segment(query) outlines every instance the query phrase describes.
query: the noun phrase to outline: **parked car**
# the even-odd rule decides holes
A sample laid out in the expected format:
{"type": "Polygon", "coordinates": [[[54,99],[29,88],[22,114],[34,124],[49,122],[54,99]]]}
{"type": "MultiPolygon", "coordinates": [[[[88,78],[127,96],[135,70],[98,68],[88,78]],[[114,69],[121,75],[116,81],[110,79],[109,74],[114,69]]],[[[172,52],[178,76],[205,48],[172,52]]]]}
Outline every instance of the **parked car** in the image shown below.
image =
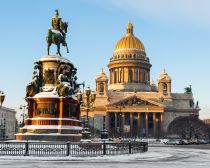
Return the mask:
{"type": "Polygon", "coordinates": [[[182,145],[183,143],[183,141],[179,139],[169,139],[168,141],[164,142],[164,144],[169,145],[182,145]]]}
{"type": "Polygon", "coordinates": [[[185,145],[189,145],[189,140],[183,139],[182,140],[182,144],[185,145]]]}
{"type": "Polygon", "coordinates": [[[210,143],[206,140],[202,139],[188,139],[190,140],[183,139],[182,142],[183,140],[183,145],[194,145],[203,144],[207,144],[210,143]]]}
{"type": "Polygon", "coordinates": [[[198,139],[198,143],[201,144],[207,144],[210,143],[206,140],[202,139],[198,139]]]}

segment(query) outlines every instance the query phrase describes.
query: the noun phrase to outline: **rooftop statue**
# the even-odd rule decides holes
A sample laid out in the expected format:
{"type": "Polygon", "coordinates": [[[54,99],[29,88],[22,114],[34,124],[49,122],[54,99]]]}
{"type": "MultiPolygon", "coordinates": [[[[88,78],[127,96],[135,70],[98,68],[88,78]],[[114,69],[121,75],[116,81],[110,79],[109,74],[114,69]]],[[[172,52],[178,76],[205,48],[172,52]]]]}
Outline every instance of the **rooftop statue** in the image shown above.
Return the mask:
{"type": "Polygon", "coordinates": [[[190,84],[189,87],[183,88],[185,89],[185,93],[188,94],[192,94],[192,88],[190,84]]]}
{"type": "Polygon", "coordinates": [[[52,19],[52,28],[47,30],[49,31],[48,32],[46,37],[47,45],[48,55],[50,54],[49,52],[51,44],[55,44],[57,47],[57,53],[60,57],[61,56],[60,49],[60,44],[62,44],[67,49],[67,53],[69,53],[67,44],[65,38],[66,40],[66,35],[68,27],[68,22],[64,22],[63,23],[62,18],[59,17],[59,11],[57,10],[55,10],[55,15],[52,19]]]}

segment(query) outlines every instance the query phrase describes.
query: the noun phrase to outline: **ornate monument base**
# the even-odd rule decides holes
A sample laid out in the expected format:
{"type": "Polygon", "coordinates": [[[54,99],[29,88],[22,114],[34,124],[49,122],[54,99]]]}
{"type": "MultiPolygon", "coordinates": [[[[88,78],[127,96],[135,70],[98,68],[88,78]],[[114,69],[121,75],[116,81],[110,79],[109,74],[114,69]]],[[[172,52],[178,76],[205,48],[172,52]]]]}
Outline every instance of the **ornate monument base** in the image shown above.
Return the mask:
{"type": "Polygon", "coordinates": [[[29,108],[29,118],[25,120],[25,124],[23,128],[20,128],[19,133],[15,135],[17,140],[32,140],[55,141],[80,141],[82,136],[81,132],[82,130],[81,123],[79,119],[80,111],[79,105],[77,101],[69,97],[65,98],[64,97],[60,98],[54,94],[50,93],[45,93],[43,92],[36,95],[32,98],[28,98],[29,108]]]}
{"type": "Polygon", "coordinates": [[[15,135],[17,140],[31,140],[54,141],[79,141],[82,137],[82,130],[80,118],[80,105],[78,101],[75,96],[77,89],[77,85],[75,79],[76,69],[71,62],[67,59],[63,58],[59,56],[48,55],[35,63],[35,67],[39,67],[34,73],[33,81],[27,85],[27,91],[26,100],[28,104],[28,116],[23,127],[19,129],[19,133],[15,135]]]}

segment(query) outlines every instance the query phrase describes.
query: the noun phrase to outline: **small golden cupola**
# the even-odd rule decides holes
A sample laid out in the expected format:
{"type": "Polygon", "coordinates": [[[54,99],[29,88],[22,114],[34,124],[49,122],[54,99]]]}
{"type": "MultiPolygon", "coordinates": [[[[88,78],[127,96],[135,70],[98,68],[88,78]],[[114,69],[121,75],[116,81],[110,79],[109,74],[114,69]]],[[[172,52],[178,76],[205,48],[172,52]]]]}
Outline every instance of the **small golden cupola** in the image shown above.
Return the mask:
{"type": "Polygon", "coordinates": [[[151,65],[149,59],[146,55],[145,49],[143,44],[134,34],[134,28],[133,24],[129,21],[126,27],[126,32],[124,36],[117,42],[115,46],[113,55],[110,60],[108,66],[110,73],[110,80],[108,89],[110,90],[133,91],[151,91],[150,82],[150,71],[151,65]]]}
{"type": "Polygon", "coordinates": [[[105,73],[103,69],[104,68],[102,68],[99,73],[96,77],[95,79],[96,81],[96,94],[99,95],[106,95],[108,88],[108,78],[105,73]]]}
{"type": "Polygon", "coordinates": [[[166,73],[165,68],[160,74],[158,80],[158,92],[160,95],[169,96],[171,95],[171,77],[166,73]]]}

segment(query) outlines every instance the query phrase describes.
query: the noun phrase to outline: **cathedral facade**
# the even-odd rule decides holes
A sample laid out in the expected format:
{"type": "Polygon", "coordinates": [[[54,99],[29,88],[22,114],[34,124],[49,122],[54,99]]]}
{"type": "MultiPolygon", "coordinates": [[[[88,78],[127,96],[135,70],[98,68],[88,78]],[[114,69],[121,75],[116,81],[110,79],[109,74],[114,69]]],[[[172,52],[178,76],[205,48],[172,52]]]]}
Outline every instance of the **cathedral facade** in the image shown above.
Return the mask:
{"type": "MultiPolygon", "coordinates": [[[[133,25],[129,22],[126,27],[126,34],[115,44],[114,52],[108,64],[109,74],[109,78],[102,69],[96,77],[95,79],[96,85],[96,99],[94,105],[90,110],[88,114],[89,121],[89,125],[97,129],[102,130],[104,121],[108,132],[113,135],[130,136],[159,136],[166,132],[169,125],[176,117],[180,116],[199,115],[199,107],[194,105],[194,100],[192,92],[184,93],[171,93],[171,87],[172,81],[170,76],[165,71],[161,72],[157,80],[157,85],[153,82],[150,81],[150,70],[152,66],[148,57],[147,56],[143,43],[138,38],[134,36],[133,29],[133,25]]],[[[86,118],[87,113],[85,107],[82,107],[81,112],[81,117],[86,118]]]]}

